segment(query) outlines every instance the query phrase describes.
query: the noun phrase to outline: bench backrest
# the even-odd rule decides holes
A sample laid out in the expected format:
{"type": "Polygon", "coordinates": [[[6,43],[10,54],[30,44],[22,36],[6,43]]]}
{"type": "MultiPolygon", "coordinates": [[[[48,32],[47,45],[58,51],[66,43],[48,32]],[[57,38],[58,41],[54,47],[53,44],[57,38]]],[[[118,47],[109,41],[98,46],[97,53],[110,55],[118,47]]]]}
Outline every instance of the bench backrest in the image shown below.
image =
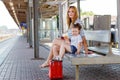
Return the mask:
{"type": "Polygon", "coordinates": [[[111,55],[112,54],[112,50],[111,39],[111,31],[109,30],[97,30],[91,31],[87,30],[85,31],[84,31],[86,39],[87,40],[96,41],[100,42],[104,42],[108,44],[108,48],[109,50],[107,55],[111,55]]]}
{"type": "Polygon", "coordinates": [[[110,30],[96,30],[92,31],[86,30],[88,31],[84,31],[85,33],[86,40],[96,41],[109,43],[111,40],[110,41],[111,37],[111,33],[110,30]]]}

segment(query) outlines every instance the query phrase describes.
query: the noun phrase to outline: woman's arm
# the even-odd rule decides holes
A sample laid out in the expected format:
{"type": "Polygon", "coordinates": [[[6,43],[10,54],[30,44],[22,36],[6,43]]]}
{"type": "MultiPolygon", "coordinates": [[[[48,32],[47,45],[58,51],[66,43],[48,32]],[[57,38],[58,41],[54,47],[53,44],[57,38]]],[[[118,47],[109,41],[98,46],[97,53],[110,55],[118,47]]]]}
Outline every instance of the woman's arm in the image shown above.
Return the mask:
{"type": "Polygon", "coordinates": [[[88,54],[88,47],[87,42],[85,36],[82,37],[83,42],[84,50],[85,48],[85,53],[88,54]]]}

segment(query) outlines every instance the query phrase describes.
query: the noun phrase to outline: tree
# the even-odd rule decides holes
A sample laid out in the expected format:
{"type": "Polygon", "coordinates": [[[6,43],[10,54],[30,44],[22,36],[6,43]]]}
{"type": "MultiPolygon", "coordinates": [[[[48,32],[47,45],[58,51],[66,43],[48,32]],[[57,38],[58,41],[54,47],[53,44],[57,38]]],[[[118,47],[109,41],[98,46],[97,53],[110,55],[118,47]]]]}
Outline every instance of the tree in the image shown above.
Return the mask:
{"type": "Polygon", "coordinates": [[[91,16],[96,15],[91,11],[84,11],[86,12],[81,12],[81,16],[91,16]]]}
{"type": "Polygon", "coordinates": [[[0,25],[0,30],[7,30],[8,29],[6,25],[2,25],[1,27],[0,25]]]}

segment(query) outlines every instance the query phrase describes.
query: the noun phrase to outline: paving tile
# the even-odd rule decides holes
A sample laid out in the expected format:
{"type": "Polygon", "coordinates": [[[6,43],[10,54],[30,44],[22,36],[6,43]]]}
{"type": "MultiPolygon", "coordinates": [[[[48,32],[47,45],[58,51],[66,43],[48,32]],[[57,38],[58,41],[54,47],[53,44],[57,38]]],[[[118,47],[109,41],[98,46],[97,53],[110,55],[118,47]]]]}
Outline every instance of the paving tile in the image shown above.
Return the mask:
{"type": "MultiPolygon", "coordinates": [[[[28,43],[26,43],[26,39],[24,38],[19,37],[12,49],[9,53],[4,62],[0,67],[0,80],[50,80],[48,76],[48,68],[40,69],[39,66],[41,64],[46,60],[32,60],[33,57],[34,59],[34,52],[33,48],[28,48],[28,43]]],[[[103,65],[105,66],[99,65],[94,65],[80,66],[80,76],[79,74],[80,80],[120,80],[120,64],[111,64],[109,65],[103,65]]],[[[65,58],[64,57],[63,64],[63,80],[75,80],[75,66],[72,66],[69,61],[65,58]]],[[[44,58],[46,59],[49,53],[49,50],[42,46],[40,46],[40,57],[44,58]]]]}

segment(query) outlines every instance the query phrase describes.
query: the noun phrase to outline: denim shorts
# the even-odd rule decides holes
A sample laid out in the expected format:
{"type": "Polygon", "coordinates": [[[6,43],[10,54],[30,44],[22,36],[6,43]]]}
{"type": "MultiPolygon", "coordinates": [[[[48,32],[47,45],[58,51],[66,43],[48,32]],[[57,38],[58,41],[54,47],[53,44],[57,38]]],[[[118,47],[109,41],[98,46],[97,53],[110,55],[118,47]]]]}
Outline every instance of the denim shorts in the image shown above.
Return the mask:
{"type": "Polygon", "coordinates": [[[71,53],[74,54],[76,54],[74,53],[78,50],[77,49],[75,46],[71,45],[71,53]]]}

